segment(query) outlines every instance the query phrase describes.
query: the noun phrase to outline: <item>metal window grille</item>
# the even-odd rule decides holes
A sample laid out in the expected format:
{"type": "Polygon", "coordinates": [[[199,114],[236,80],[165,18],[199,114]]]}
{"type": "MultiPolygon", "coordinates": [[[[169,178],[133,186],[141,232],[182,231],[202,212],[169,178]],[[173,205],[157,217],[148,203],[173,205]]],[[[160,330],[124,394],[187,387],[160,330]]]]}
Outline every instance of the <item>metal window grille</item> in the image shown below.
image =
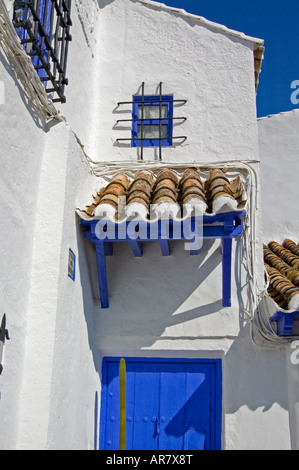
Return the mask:
{"type": "Polygon", "coordinates": [[[66,99],[64,93],[65,85],[69,84],[66,75],[67,59],[69,42],[71,41],[70,28],[72,24],[70,15],[71,11],[71,0],[27,0],[25,1],[15,1],[14,6],[13,23],[20,38],[24,48],[27,53],[31,58],[33,64],[41,80],[44,84],[46,91],[51,97],[54,102],[60,102],[65,103],[66,99]]]}
{"type": "Polygon", "coordinates": [[[172,112],[165,116],[163,109],[167,103],[171,103],[172,108],[174,104],[180,105],[185,104],[187,100],[177,99],[163,96],[162,91],[162,81],[159,85],[159,95],[150,98],[145,95],[145,86],[144,81],[141,86],[141,95],[136,97],[138,100],[118,102],[117,106],[129,104],[133,104],[133,108],[138,102],[138,112],[133,110],[133,115],[132,119],[121,119],[117,120],[116,124],[123,122],[133,122],[133,130],[135,123],[135,132],[133,131],[131,138],[120,138],[115,140],[119,143],[125,141],[129,141],[133,147],[141,147],[140,158],[143,161],[144,146],[155,146],[159,147],[159,160],[162,160],[162,147],[165,145],[173,145],[173,141],[176,140],[180,143],[184,142],[188,138],[185,136],[175,136],[172,134],[173,124],[174,120],[186,121],[187,117],[173,117],[172,112]],[[149,104],[158,105],[159,107],[159,115],[153,119],[146,116],[145,109],[149,104]],[[152,138],[146,135],[146,131],[149,126],[158,126],[158,137],[152,138]],[[165,124],[171,132],[168,131],[165,138],[165,124]],[[136,135],[136,122],[137,123],[138,130],[136,135]],[[147,144],[151,141],[150,145],[147,144]]]}

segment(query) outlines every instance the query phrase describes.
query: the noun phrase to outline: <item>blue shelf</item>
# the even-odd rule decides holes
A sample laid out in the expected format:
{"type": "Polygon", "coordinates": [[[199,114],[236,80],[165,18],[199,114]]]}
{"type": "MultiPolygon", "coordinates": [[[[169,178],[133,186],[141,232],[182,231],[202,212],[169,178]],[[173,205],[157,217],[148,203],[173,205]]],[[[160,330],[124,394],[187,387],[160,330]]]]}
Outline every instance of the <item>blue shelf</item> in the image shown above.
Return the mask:
{"type": "Polygon", "coordinates": [[[284,312],[278,311],[271,318],[271,322],[276,322],[277,326],[277,334],[280,336],[288,336],[292,335],[293,332],[294,322],[299,319],[299,312],[297,311],[288,313],[284,312]]]}
{"type": "MultiPolygon", "coordinates": [[[[244,230],[245,211],[237,211],[219,214],[211,216],[207,215],[199,218],[193,217],[183,220],[172,219],[168,221],[159,220],[155,221],[133,221],[126,221],[118,224],[108,220],[89,220],[81,219],[80,223],[83,228],[86,239],[95,244],[101,305],[102,308],[109,308],[109,302],[106,265],[106,256],[113,256],[113,242],[125,242],[130,243],[134,256],[143,257],[142,242],[159,241],[162,256],[167,256],[171,254],[169,242],[175,240],[181,240],[192,242],[189,235],[193,233],[193,239],[222,239],[222,303],[225,308],[231,306],[231,264],[232,240],[238,237],[244,230]],[[186,227],[189,227],[189,234],[186,233],[186,227]],[[138,233],[138,237],[134,234],[138,233]]],[[[190,249],[190,255],[197,255],[200,251],[196,249],[190,249]]]]}

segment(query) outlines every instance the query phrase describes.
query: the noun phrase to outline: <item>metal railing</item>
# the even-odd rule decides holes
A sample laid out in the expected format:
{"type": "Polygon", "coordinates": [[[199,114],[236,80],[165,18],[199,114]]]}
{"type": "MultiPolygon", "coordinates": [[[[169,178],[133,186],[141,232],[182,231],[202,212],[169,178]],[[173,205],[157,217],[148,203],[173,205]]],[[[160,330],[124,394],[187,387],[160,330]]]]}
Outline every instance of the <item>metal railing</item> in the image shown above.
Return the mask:
{"type": "Polygon", "coordinates": [[[35,68],[42,82],[44,83],[47,93],[52,95],[52,101],[65,103],[66,99],[64,93],[64,89],[68,82],[66,75],[67,60],[69,43],[72,39],[70,32],[70,28],[72,24],[70,15],[71,11],[71,0],[31,0],[19,1],[15,0],[14,5],[13,23],[19,36],[25,50],[30,57],[35,68]]]}
{"type": "MultiPolygon", "coordinates": [[[[162,161],[162,141],[168,140],[170,141],[177,140],[181,141],[180,143],[184,142],[187,138],[185,135],[179,136],[174,136],[162,137],[162,121],[172,121],[179,120],[182,122],[186,121],[187,117],[174,117],[172,116],[162,117],[162,104],[167,102],[176,103],[182,105],[186,104],[188,100],[180,99],[174,99],[168,100],[163,97],[162,92],[162,81],[159,85],[159,94],[153,100],[145,99],[145,85],[142,81],[140,100],[137,105],[141,105],[141,118],[123,119],[117,119],[116,124],[123,122],[140,122],[141,133],[140,137],[121,138],[115,139],[119,143],[127,141],[128,142],[140,141],[140,148],[141,150],[140,159],[143,160],[144,146],[144,141],[154,140],[159,142],[159,160],[162,161]],[[144,121],[153,121],[154,120],[159,122],[159,136],[154,138],[144,137],[144,121]],[[159,105],[159,116],[152,119],[144,119],[144,107],[150,103],[153,103],[159,105]]],[[[134,101],[122,101],[117,103],[118,106],[137,103],[134,101]]]]}

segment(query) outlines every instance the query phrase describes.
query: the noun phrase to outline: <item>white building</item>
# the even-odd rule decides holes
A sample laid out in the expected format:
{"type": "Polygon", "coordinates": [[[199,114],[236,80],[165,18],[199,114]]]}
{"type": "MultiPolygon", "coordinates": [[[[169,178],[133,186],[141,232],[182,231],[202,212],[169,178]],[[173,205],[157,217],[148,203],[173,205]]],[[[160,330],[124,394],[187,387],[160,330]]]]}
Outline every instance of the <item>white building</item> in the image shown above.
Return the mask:
{"type": "MultiPolygon", "coordinates": [[[[278,308],[266,293],[263,252],[263,243],[296,239],[298,221],[294,213],[297,187],[291,165],[299,145],[296,130],[297,112],[256,120],[256,93],[263,52],[263,41],[176,9],[148,0],[73,0],[71,12],[72,26],[68,23],[70,2],[54,2],[55,12],[63,10],[65,46],[70,38],[66,74],[69,82],[62,93],[67,102],[56,102],[57,94],[39,80],[44,66],[35,70],[12,24],[14,1],[0,0],[1,134],[1,281],[0,300],[10,338],[5,344],[5,364],[0,380],[0,449],[116,449],[118,444],[118,358],[127,358],[127,449],[138,449],[297,449],[297,396],[296,333],[281,338],[270,318],[278,308]],[[196,255],[191,255],[184,241],[159,236],[140,244],[131,239],[113,245],[113,256],[105,256],[97,237],[83,233],[90,225],[97,229],[92,210],[103,203],[104,190],[118,174],[126,174],[131,185],[140,170],[149,171],[156,183],[162,169],[170,170],[180,182],[175,191],[174,205],[184,203],[183,174],[195,166],[208,206],[205,211],[202,246],[196,255]],[[213,206],[211,178],[216,174],[222,197],[213,206]],[[278,180],[290,197],[285,206],[273,182],[278,180]],[[233,212],[236,225],[224,214],[233,212]]],[[[50,8],[45,0],[39,8],[50,8]]],[[[200,195],[193,185],[192,196],[200,195]]],[[[170,189],[163,186],[163,198],[170,189]]]]}

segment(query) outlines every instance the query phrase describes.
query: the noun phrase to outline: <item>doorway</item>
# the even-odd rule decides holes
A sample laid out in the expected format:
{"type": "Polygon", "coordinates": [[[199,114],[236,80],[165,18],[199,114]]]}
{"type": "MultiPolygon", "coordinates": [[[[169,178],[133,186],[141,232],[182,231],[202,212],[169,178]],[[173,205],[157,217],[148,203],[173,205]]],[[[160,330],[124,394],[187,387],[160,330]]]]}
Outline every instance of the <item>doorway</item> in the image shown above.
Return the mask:
{"type": "MultiPolygon", "coordinates": [[[[222,365],[220,359],[173,359],[151,358],[125,358],[126,362],[126,450],[216,450],[221,449],[222,377],[222,365]]],[[[100,450],[117,450],[119,443],[119,362],[120,358],[106,357],[103,361],[100,438],[100,450]]]]}

